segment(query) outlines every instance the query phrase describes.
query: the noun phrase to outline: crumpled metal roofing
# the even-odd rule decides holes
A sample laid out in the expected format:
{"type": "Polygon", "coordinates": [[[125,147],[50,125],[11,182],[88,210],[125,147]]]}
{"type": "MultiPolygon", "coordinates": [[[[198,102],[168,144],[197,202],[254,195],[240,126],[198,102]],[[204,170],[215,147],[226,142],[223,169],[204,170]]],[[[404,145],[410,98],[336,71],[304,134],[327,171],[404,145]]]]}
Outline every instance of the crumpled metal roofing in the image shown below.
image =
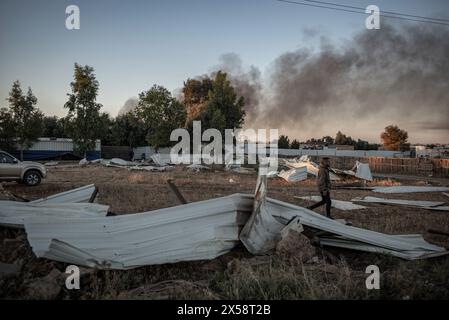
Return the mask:
{"type": "Polygon", "coordinates": [[[229,251],[239,242],[240,229],[248,219],[252,203],[251,199],[246,200],[239,194],[235,195],[137,214],[99,218],[71,219],[69,224],[61,220],[48,223],[30,221],[25,224],[28,240],[37,256],[70,263],[92,267],[102,268],[127,269],[143,265],[170,263],[179,261],[211,259],[229,251]]]}
{"type": "Polygon", "coordinates": [[[11,227],[15,227],[22,228],[26,220],[35,219],[47,222],[56,219],[62,219],[65,221],[72,218],[99,217],[105,217],[108,212],[109,206],[89,203],[82,203],[90,200],[95,190],[95,185],[86,186],[60,193],[44,198],[29,202],[5,201],[0,201],[0,225],[11,227]]]}
{"type": "Polygon", "coordinates": [[[79,203],[88,202],[95,190],[95,185],[91,184],[78,188],[67,191],[43,198],[29,202],[29,203],[38,204],[61,203],[79,203]]]}
{"type": "Polygon", "coordinates": [[[356,202],[373,203],[393,205],[401,205],[406,206],[421,207],[425,208],[430,207],[435,207],[440,206],[444,204],[444,202],[436,201],[411,200],[397,199],[389,199],[367,196],[363,198],[354,198],[352,201],[356,202]]]}
{"type": "Polygon", "coordinates": [[[398,193],[415,193],[436,192],[445,192],[449,191],[449,187],[429,186],[392,186],[388,187],[375,187],[372,191],[379,193],[391,194],[398,193]]]}
{"type": "MultiPolygon", "coordinates": [[[[338,200],[332,199],[331,204],[332,202],[332,207],[333,207],[340,210],[353,210],[366,209],[367,207],[360,205],[355,204],[349,201],[338,200]]],[[[303,196],[301,197],[294,197],[296,198],[304,200],[310,200],[308,201],[318,202],[322,200],[322,196],[303,196]]]]}
{"type": "Polygon", "coordinates": [[[274,247],[286,228],[293,223],[299,231],[299,223],[314,230],[323,231],[318,235],[321,245],[390,254],[409,260],[430,257],[449,253],[444,248],[427,243],[420,235],[390,235],[355,227],[345,225],[302,207],[266,197],[266,176],[259,178],[255,195],[236,194],[224,197],[142,213],[100,218],[77,218],[66,221],[62,219],[51,221],[25,221],[25,227],[30,245],[37,256],[79,265],[107,269],[128,269],[144,265],[171,263],[185,261],[211,259],[228,252],[241,241],[252,254],[265,253],[274,247]]]}

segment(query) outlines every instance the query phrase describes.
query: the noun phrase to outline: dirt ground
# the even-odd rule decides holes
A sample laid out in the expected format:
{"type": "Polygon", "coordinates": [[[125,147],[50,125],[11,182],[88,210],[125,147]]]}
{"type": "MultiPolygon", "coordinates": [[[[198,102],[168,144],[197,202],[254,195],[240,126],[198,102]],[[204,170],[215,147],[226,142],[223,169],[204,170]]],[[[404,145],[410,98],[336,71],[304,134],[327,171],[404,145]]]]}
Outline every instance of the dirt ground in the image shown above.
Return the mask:
{"type": "MultiPolygon", "coordinates": [[[[435,299],[449,299],[449,256],[417,261],[406,261],[388,256],[345,250],[316,248],[302,235],[293,236],[282,243],[270,255],[254,257],[242,247],[237,247],[230,253],[210,261],[187,262],[160,266],[149,266],[127,271],[107,271],[83,269],[80,290],[67,290],[64,285],[65,264],[35,257],[28,245],[24,231],[0,228],[0,262],[20,265],[17,273],[0,279],[0,298],[7,299],[193,299],[435,299]],[[381,290],[367,290],[365,284],[366,277],[365,270],[368,265],[378,265],[381,272],[381,290]]],[[[93,165],[81,168],[71,163],[49,168],[48,176],[41,185],[32,188],[14,183],[4,184],[4,190],[31,200],[93,183],[99,188],[98,203],[110,205],[110,211],[119,214],[128,214],[179,205],[179,201],[166,183],[167,179],[173,179],[186,200],[192,202],[238,193],[253,193],[256,184],[257,174],[241,174],[214,170],[203,172],[191,172],[180,166],[171,171],[159,173],[145,172],[131,172],[125,169],[93,165]]],[[[369,209],[349,211],[332,210],[334,218],[348,220],[355,226],[392,234],[421,233],[428,242],[449,248],[449,237],[427,233],[430,228],[449,232],[449,213],[422,209],[377,205],[369,205],[369,209]]],[[[295,196],[317,195],[314,177],[298,183],[289,183],[279,178],[269,179],[268,193],[270,197],[304,206],[309,205],[307,201],[297,200],[295,196]]],[[[384,197],[420,200],[431,200],[448,202],[449,198],[441,193],[380,195],[384,197]]],[[[350,200],[355,197],[373,195],[372,191],[335,189],[332,193],[332,198],[340,200],[350,200]]],[[[380,179],[367,185],[400,185],[402,180],[380,179]]],[[[408,179],[402,183],[409,185],[426,185],[425,177],[414,180],[408,179]]],[[[343,182],[334,184],[335,187],[349,185],[343,182]]],[[[323,212],[321,207],[317,212],[323,212]]]]}

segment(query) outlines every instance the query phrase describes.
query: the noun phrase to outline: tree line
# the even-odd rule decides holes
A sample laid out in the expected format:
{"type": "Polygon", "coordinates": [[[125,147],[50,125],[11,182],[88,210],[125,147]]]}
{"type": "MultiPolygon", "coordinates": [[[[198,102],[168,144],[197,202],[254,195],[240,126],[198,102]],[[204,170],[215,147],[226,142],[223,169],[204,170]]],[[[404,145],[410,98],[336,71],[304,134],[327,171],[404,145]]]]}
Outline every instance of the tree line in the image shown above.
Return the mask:
{"type": "MultiPolygon", "coordinates": [[[[24,92],[19,81],[13,83],[7,99],[8,107],[0,108],[0,149],[9,150],[19,149],[23,160],[23,151],[32,146],[39,137],[72,138],[76,152],[82,155],[95,148],[95,140],[100,139],[103,145],[111,145],[135,147],[145,145],[150,145],[156,148],[171,146],[170,133],[176,128],[186,128],[192,131],[192,123],[196,120],[202,121],[202,131],[212,128],[218,129],[223,135],[225,129],[235,129],[243,127],[245,115],[244,107],[245,103],[244,97],[238,97],[226,74],[220,71],[210,76],[194,79],[187,79],[182,87],[183,99],[177,99],[164,86],[154,85],[148,90],[140,93],[137,105],[126,113],[113,117],[102,111],[103,107],[97,100],[99,85],[92,67],[75,63],[73,80],[70,85],[72,89],[64,106],[68,114],[61,118],[54,116],[45,116],[36,106],[38,101],[31,88],[24,92]]],[[[302,143],[295,139],[290,142],[289,136],[281,135],[278,142],[279,148],[298,149],[301,144],[314,145],[352,145],[359,150],[375,150],[379,146],[359,139],[355,140],[339,131],[334,138],[327,136],[320,139],[310,139],[302,143]]],[[[405,150],[409,148],[407,132],[391,124],[380,136],[386,150],[405,150]]]]}
{"type": "Polygon", "coordinates": [[[238,97],[230,83],[226,73],[218,72],[210,77],[206,76],[200,79],[186,79],[182,90],[184,98],[178,101],[164,86],[154,85],[148,90],[140,93],[137,105],[126,113],[113,117],[102,111],[103,107],[97,100],[99,83],[96,79],[93,68],[75,63],[73,80],[71,84],[71,92],[67,94],[68,99],[64,106],[68,114],[61,118],[54,116],[44,116],[37,106],[37,99],[30,88],[24,94],[19,81],[14,81],[7,100],[9,105],[0,109],[0,149],[9,150],[19,149],[23,160],[23,151],[30,147],[41,137],[68,138],[73,139],[75,150],[82,155],[95,148],[95,140],[100,139],[103,145],[113,145],[134,147],[148,144],[156,148],[171,146],[170,135],[173,130],[179,128],[191,129],[193,121],[198,120],[202,121],[202,131],[213,127],[223,133],[225,129],[234,129],[241,128],[244,122],[244,97],[238,97]]]}
{"type": "MultiPolygon", "coordinates": [[[[290,138],[286,135],[282,135],[279,137],[278,146],[282,149],[299,149],[301,145],[306,145],[313,148],[334,145],[343,145],[354,146],[354,150],[378,150],[381,145],[379,144],[372,144],[367,141],[359,139],[356,140],[351,137],[344,134],[340,131],[338,131],[335,137],[327,136],[318,139],[312,138],[300,143],[296,138],[290,142],[290,138]]],[[[410,150],[410,145],[408,142],[408,133],[395,125],[388,125],[381,134],[380,137],[383,146],[386,150],[399,151],[406,151],[410,150]]]]}

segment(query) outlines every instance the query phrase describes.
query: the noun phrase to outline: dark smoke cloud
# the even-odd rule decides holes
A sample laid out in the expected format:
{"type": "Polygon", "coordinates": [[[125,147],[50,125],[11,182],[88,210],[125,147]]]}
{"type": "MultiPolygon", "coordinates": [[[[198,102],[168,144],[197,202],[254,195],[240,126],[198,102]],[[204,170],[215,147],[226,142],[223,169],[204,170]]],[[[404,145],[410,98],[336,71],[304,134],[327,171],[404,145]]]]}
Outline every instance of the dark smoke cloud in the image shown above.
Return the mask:
{"type": "Polygon", "coordinates": [[[258,109],[261,103],[262,83],[262,76],[260,70],[253,66],[245,68],[240,57],[234,53],[228,53],[221,56],[218,65],[213,68],[212,74],[220,70],[227,73],[228,77],[238,96],[244,97],[245,103],[245,110],[247,115],[245,119],[246,125],[251,124],[258,112],[258,109]]]}
{"type": "Polygon", "coordinates": [[[349,128],[353,123],[366,121],[375,118],[386,122],[378,124],[380,129],[391,123],[408,124],[418,121],[426,124],[427,129],[440,129],[444,127],[449,131],[449,33],[447,28],[417,24],[400,27],[386,26],[385,23],[379,31],[367,30],[357,35],[341,48],[335,47],[326,42],[318,53],[303,49],[283,54],[274,61],[271,73],[269,88],[271,95],[264,106],[260,106],[256,121],[259,125],[279,128],[295,126],[309,130],[313,128],[320,128],[344,121],[349,128]],[[428,124],[435,123],[434,128],[428,124]]]}
{"type": "Polygon", "coordinates": [[[395,124],[408,131],[412,140],[416,131],[418,139],[434,139],[436,130],[440,132],[437,139],[449,140],[449,28],[422,24],[402,24],[398,26],[384,24],[380,30],[365,30],[337,46],[320,31],[313,29],[303,29],[304,38],[317,38],[321,41],[319,51],[305,47],[283,54],[276,59],[263,77],[259,69],[253,66],[245,66],[237,54],[229,53],[220,57],[219,64],[211,69],[209,76],[213,77],[218,70],[226,72],[238,95],[245,97],[245,128],[276,128],[294,138],[301,139],[323,135],[333,135],[339,130],[354,136],[378,142],[380,133],[386,125],[395,124]]]}

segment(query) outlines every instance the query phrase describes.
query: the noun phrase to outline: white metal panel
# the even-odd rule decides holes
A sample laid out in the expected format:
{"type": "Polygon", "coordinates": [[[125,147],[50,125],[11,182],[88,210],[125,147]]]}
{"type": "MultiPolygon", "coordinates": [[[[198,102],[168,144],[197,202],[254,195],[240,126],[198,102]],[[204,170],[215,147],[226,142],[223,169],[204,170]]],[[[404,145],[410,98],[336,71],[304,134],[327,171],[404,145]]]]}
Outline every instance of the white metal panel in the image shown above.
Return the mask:
{"type": "Polygon", "coordinates": [[[29,202],[34,204],[53,203],[77,203],[88,202],[95,190],[95,184],[89,185],[74,189],[43,198],[29,202]]]}
{"type": "Polygon", "coordinates": [[[372,203],[374,203],[392,205],[412,206],[415,207],[433,207],[440,206],[444,204],[444,202],[432,201],[411,200],[397,199],[389,199],[366,196],[368,197],[360,198],[356,198],[351,201],[357,202],[372,203]]]}
{"type": "MultiPolygon", "coordinates": [[[[349,201],[345,201],[332,199],[332,207],[333,207],[340,210],[353,210],[366,209],[366,207],[364,206],[358,205],[353,203],[349,201]]],[[[304,196],[302,197],[294,197],[296,198],[304,200],[310,200],[308,201],[318,202],[322,200],[321,196],[304,196]]]]}
{"type": "Polygon", "coordinates": [[[69,225],[60,220],[47,224],[36,222],[26,223],[25,227],[28,235],[28,239],[35,253],[40,256],[62,261],[88,266],[95,266],[101,268],[112,268],[125,269],[148,264],[157,264],[191,260],[210,259],[228,251],[238,243],[239,230],[246,220],[250,210],[252,201],[243,201],[239,195],[226,197],[143,213],[98,219],[84,219],[72,220],[69,225]],[[94,258],[84,259],[82,253],[94,258]],[[52,242],[53,238],[59,242],[52,242]]]}
{"type": "Polygon", "coordinates": [[[280,239],[282,230],[284,229],[285,225],[275,219],[269,211],[266,206],[267,176],[261,176],[259,175],[257,183],[252,214],[242,230],[239,237],[250,253],[257,254],[264,253],[274,248],[276,244],[280,239]]]}
{"type": "Polygon", "coordinates": [[[101,217],[106,217],[109,207],[103,205],[87,203],[40,203],[36,204],[28,202],[4,201],[0,201],[0,225],[12,227],[23,227],[26,221],[41,221],[45,223],[58,219],[63,219],[64,223],[68,223],[68,220],[74,218],[101,217]]]}
{"type": "Polygon", "coordinates": [[[416,193],[437,192],[445,192],[449,191],[449,187],[426,186],[391,186],[389,187],[375,187],[372,191],[376,192],[377,193],[392,194],[401,193],[416,193]]]}

